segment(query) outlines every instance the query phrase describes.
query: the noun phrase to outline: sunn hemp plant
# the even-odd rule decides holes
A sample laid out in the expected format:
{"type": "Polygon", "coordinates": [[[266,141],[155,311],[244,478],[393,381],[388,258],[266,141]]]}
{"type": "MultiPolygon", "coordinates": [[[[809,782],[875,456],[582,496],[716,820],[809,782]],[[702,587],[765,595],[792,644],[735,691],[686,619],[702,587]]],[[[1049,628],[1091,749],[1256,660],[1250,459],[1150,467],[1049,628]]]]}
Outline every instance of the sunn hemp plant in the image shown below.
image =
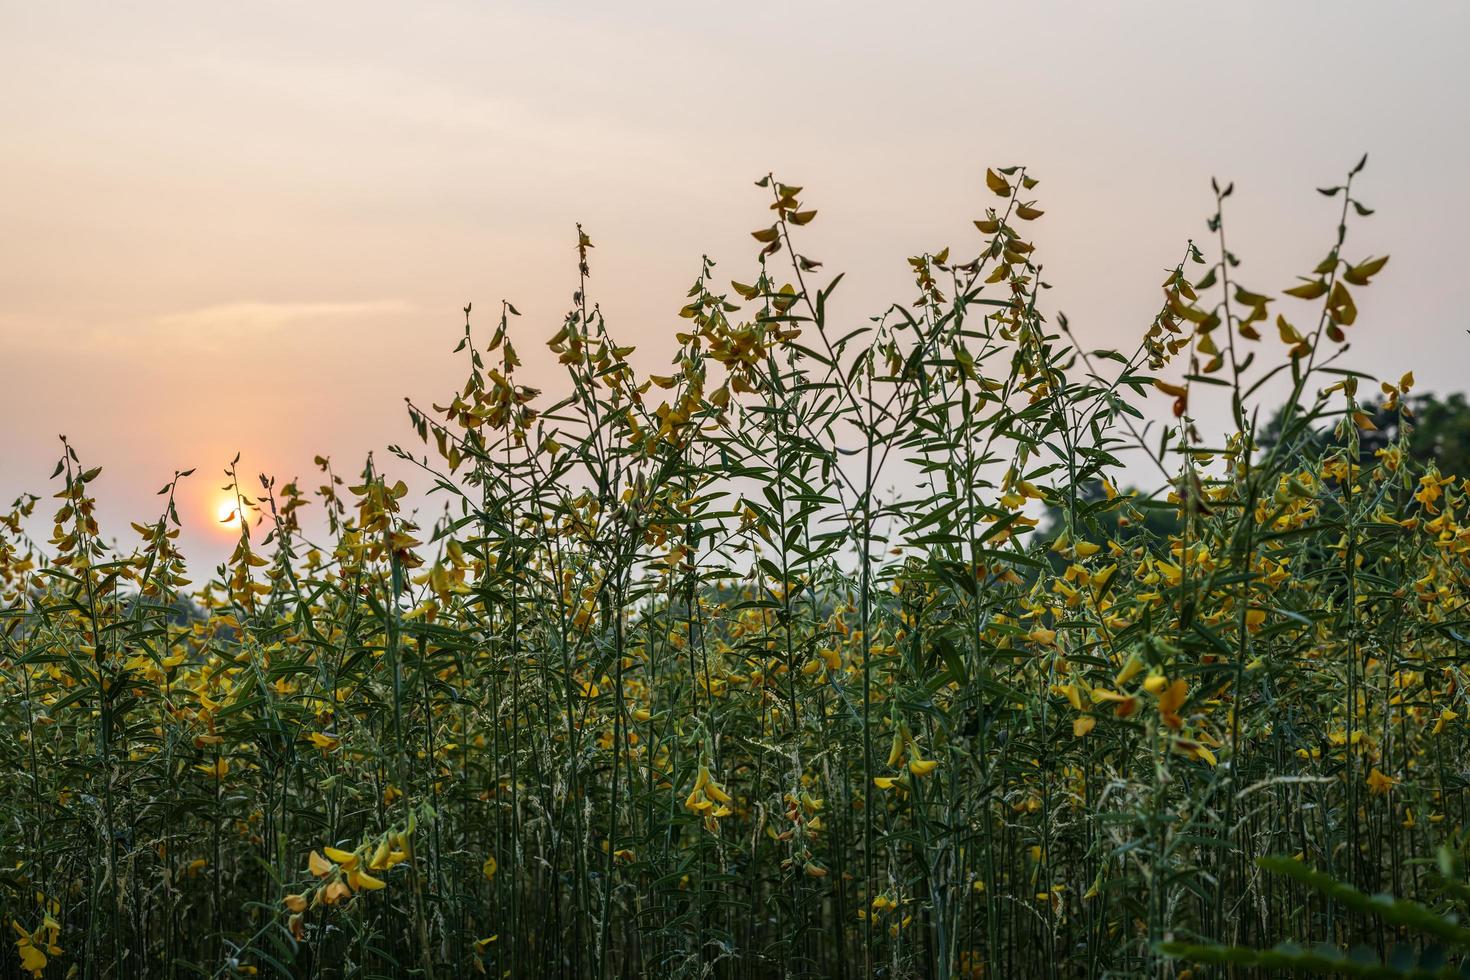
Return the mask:
{"type": "Polygon", "coordinates": [[[7,976],[564,977],[1197,977],[1237,967],[1364,970],[1360,975],[1452,975],[1466,946],[1452,912],[1470,893],[1462,869],[1470,734],[1463,723],[1470,482],[1406,454],[1412,375],[1380,386],[1341,364],[1361,293],[1387,262],[1349,245],[1362,163],[1329,196],[1338,215],[1320,262],[1273,294],[1225,245],[1230,186],[1216,186],[1208,237],[1188,244],[1163,278],[1159,310],[1132,352],[1088,349],[1065,317],[1047,311],[1041,263],[1025,232],[1043,213],[1025,168],[990,169],[978,247],[911,256],[914,295],[870,320],[839,326],[829,311],[840,282],[800,249],[815,214],[798,186],[758,180],[771,214],[736,282],[699,262],[667,374],[641,376],[590,295],[593,241],[579,227],[573,304],[548,344],[565,372],[553,396],[528,387],[516,347],[528,335],[508,301],[486,331],[464,309],[464,384],[439,401],[406,405],[419,444],[389,450],[433,504],[427,519],[407,510],[409,488],[370,459],[353,479],[319,456],[320,487],[225,471],[241,519],[238,546],[217,572],[194,581],[178,549],[177,472],[129,545],[107,538],[94,516],[98,470],[63,439],[48,539],[41,497],[24,495],[0,523],[0,909],[13,936],[0,955],[7,976]],[[1401,436],[1372,453],[1360,441],[1379,390],[1401,436]],[[1229,431],[1215,438],[1194,421],[1202,404],[1228,405],[1229,431]]]}

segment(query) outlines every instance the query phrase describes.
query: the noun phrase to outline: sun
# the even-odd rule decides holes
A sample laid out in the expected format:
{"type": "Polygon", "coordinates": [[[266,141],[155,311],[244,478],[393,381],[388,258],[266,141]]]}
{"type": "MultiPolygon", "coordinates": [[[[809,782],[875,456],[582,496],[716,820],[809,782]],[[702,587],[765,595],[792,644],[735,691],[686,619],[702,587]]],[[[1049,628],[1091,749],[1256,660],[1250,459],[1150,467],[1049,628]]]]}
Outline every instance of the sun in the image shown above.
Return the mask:
{"type": "Polygon", "coordinates": [[[240,525],[240,519],[237,502],[234,496],[219,498],[216,507],[216,520],[219,527],[228,530],[237,530],[240,525]]]}

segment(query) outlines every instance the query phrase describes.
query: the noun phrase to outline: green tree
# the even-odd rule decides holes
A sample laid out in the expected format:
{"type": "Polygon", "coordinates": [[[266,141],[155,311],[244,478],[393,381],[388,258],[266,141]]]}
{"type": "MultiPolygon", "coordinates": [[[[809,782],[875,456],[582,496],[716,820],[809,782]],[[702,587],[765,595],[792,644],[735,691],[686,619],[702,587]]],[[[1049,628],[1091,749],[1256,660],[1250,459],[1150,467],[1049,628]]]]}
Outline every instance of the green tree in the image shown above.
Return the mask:
{"type": "MultiPolygon", "coordinates": [[[[1359,442],[1362,462],[1372,463],[1376,453],[1405,435],[1407,453],[1417,464],[1435,464],[1442,474],[1470,476],[1470,405],[1464,393],[1455,392],[1443,397],[1430,393],[1405,396],[1403,402],[1409,410],[1402,419],[1398,410],[1388,408],[1383,398],[1364,401],[1362,409],[1371,419],[1375,428],[1361,432],[1359,442]]],[[[1265,450],[1279,441],[1285,407],[1275,415],[1264,429],[1259,441],[1265,450]]],[[[1317,449],[1326,449],[1337,442],[1329,429],[1315,429],[1311,438],[1317,449]]]]}

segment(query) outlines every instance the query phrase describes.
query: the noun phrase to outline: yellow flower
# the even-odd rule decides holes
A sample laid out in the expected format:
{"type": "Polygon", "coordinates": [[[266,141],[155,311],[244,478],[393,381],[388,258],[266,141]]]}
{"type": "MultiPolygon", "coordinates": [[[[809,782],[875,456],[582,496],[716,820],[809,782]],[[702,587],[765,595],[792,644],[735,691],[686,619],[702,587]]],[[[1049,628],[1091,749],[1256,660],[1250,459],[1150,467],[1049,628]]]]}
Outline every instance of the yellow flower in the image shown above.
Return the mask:
{"type": "Polygon", "coordinates": [[[22,968],[28,971],[35,977],[41,977],[47,964],[47,957],[43,951],[36,946],[32,936],[23,929],[18,922],[12,920],[12,925],[20,936],[16,943],[21,961],[22,968]]]}
{"type": "Polygon", "coordinates": [[[1115,685],[1120,688],[1124,686],[1144,668],[1144,662],[1136,654],[1129,657],[1115,678],[1115,685]]]}
{"type": "Polygon", "coordinates": [[[1375,766],[1366,777],[1365,781],[1372,795],[1385,795],[1393,788],[1397,781],[1394,777],[1388,776],[1381,771],[1375,766]]]}
{"type": "Polygon", "coordinates": [[[324,877],[334,870],[334,865],[315,850],[312,850],[309,857],[309,869],[312,875],[318,878],[324,877]]]}
{"type": "Polygon", "coordinates": [[[732,802],[732,798],[712,778],[706,766],[701,765],[693,788],[684,801],[684,806],[692,812],[704,815],[706,828],[714,833],[718,828],[717,819],[731,814],[731,810],[726,804],[732,802]]]}
{"type": "Polygon", "coordinates": [[[313,732],[309,734],[310,741],[319,749],[325,753],[333,751],[340,745],[341,741],[337,736],[319,732],[313,732]]]}
{"type": "Polygon", "coordinates": [[[1077,685],[1072,684],[1058,686],[1055,690],[1065,696],[1074,709],[1080,712],[1083,710],[1083,704],[1081,698],[1081,694],[1077,685]]]}
{"type": "Polygon", "coordinates": [[[379,890],[385,887],[385,882],[372,876],[365,871],[357,871],[352,873],[349,880],[358,888],[362,890],[379,890]]]}
{"type": "Polygon", "coordinates": [[[227,758],[221,757],[212,764],[201,764],[194,766],[197,771],[221,779],[229,772],[229,764],[227,758]]]}
{"type": "Polygon", "coordinates": [[[355,868],[359,862],[358,856],[354,853],[344,851],[335,847],[327,846],[323,850],[327,858],[348,870],[355,868]]]}
{"type": "Polygon", "coordinates": [[[704,788],[706,795],[712,800],[717,803],[723,804],[731,802],[731,797],[713,779],[709,779],[704,788]]]}
{"type": "Polygon", "coordinates": [[[1166,724],[1171,728],[1178,730],[1184,724],[1178,713],[1188,697],[1188,684],[1182,679],[1176,679],[1158,695],[1159,699],[1158,708],[1166,724]]]}

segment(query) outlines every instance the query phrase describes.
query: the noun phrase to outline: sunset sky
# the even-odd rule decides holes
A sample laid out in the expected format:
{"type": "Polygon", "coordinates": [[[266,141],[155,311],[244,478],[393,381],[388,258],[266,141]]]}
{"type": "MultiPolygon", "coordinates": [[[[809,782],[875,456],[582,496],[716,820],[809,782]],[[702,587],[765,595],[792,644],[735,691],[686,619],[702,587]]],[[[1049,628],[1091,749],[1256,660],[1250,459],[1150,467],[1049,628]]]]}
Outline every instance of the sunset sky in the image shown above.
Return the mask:
{"type": "Polygon", "coordinates": [[[556,330],[575,284],[575,222],[594,239],[592,291],[616,333],[653,367],[667,360],[685,291],[707,252],[727,278],[748,278],[767,202],[751,181],[772,169],[821,211],[803,250],[847,274],[835,312],[853,326],[912,290],[904,257],[951,243],[961,255],[979,244],[971,222],[989,203],[984,167],[1026,163],[1047,216],[1033,226],[1052,300],[1092,346],[1133,345],[1158,306],[1160,282],[1191,237],[1205,239],[1212,175],[1237,184],[1227,217],[1244,284],[1275,292],[1316,263],[1331,243],[1338,204],[1314,193],[1370,152],[1359,195],[1379,212],[1353,227],[1348,258],[1391,253],[1393,260],[1364,297],[1349,364],[1393,378],[1412,367],[1423,390],[1463,390],[1470,343],[1462,231],[1470,220],[1469,3],[1282,3],[636,3],[28,3],[0,0],[0,497],[56,490],[46,482],[65,432],[90,465],[101,465],[102,529],[123,538],[127,520],[156,518],[156,491],[177,468],[199,467],[181,498],[189,555],[214,563],[230,546],[216,526],[221,467],[242,452],[241,470],[316,484],[311,457],[325,452],[352,473],[366,452],[410,436],[402,398],[440,402],[461,374],[453,356],[465,302],[474,301],[482,331],[503,297],[520,307],[519,345],[537,382],[555,385],[541,342],[556,330]]]}

